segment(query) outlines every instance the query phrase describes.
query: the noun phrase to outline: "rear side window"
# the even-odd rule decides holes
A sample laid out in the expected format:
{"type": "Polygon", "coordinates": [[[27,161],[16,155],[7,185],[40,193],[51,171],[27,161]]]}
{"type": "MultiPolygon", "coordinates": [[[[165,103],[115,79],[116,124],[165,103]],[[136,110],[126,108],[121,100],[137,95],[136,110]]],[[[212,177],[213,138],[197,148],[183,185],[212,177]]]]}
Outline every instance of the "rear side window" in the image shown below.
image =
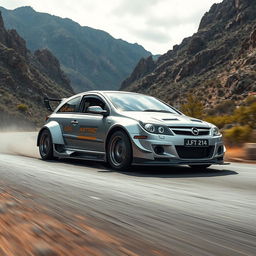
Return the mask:
{"type": "Polygon", "coordinates": [[[80,101],[81,97],[80,96],[75,98],[74,98],[64,104],[58,111],[58,112],[63,113],[63,112],[67,113],[74,112],[78,112],[79,110],[80,101]]]}

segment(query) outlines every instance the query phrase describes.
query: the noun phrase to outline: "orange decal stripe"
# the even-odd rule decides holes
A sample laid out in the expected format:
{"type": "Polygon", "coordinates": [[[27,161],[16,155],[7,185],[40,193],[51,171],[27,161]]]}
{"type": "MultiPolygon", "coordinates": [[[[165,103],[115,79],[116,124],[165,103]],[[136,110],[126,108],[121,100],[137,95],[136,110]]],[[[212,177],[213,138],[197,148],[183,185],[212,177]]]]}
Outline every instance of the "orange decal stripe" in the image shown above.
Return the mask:
{"type": "Polygon", "coordinates": [[[64,129],[65,132],[70,132],[74,129],[70,126],[65,126],[64,129]]]}
{"type": "Polygon", "coordinates": [[[96,140],[97,138],[96,137],[84,136],[79,136],[76,138],[83,140],[96,140]]]}
{"type": "Polygon", "coordinates": [[[97,128],[91,128],[81,127],[80,130],[80,132],[91,133],[95,134],[97,132],[97,128]]]}

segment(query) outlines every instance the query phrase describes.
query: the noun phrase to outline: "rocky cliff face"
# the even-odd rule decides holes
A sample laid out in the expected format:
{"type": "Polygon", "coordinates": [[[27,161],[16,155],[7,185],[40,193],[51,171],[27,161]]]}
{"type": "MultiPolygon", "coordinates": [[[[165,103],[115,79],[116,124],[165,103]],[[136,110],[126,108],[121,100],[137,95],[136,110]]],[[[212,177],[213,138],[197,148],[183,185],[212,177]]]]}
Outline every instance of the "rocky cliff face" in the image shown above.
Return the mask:
{"type": "Polygon", "coordinates": [[[60,64],[57,58],[47,49],[43,49],[41,50],[36,50],[34,53],[35,60],[35,65],[42,71],[46,74],[54,81],[62,85],[62,88],[68,90],[68,91],[72,91],[68,77],[64,73],[60,67],[60,64]]]}
{"type": "MultiPolygon", "coordinates": [[[[209,11],[203,17],[199,26],[198,32],[189,38],[185,38],[180,45],[175,45],[172,50],[163,55],[152,65],[149,59],[150,65],[154,66],[153,71],[149,69],[147,73],[142,75],[139,73],[123,82],[121,89],[151,94],[177,106],[184,102],[185,96],[192,93],[200,98],[204,103],[206,108],[210,109],[216,105],[228,100],[233,100],[235,104],[239,105],[242,100],[251,92],[256,91],[256,27],[256,1],[246,0],[224,0],[222,3],[213,5],[209,11]]],[[[143,64],[147,67],[147,62],[143,64]]]]}
{"type": "Polygon", "coordinates": [[[149,58],[142,58],[137,65],[132,73],[129,78],[128,78],[122,83],[122,87],[124,87],[124,88],[130,84],[146,75],[153,71],[155,67],[156,66],[152,56],[147,57],[149,58]]]}
{"type": "Polygon", "coordinates": [[[28,50],[27,50],[25,41],[21,38],[15,30],[6,30],[1,16],[0,14],[0,128],[12,124],[21,124],[27,126],[29,125],[34,127],[40,124],[45,117],[46,113],[43,103],[43,97],[46,95],[53,97],[64,97],[72,94],[73,92],[67,79],[63,72],[61,71],[59,62],[49,51],[45,50],[37,51],[34,55],[28,50]]]}

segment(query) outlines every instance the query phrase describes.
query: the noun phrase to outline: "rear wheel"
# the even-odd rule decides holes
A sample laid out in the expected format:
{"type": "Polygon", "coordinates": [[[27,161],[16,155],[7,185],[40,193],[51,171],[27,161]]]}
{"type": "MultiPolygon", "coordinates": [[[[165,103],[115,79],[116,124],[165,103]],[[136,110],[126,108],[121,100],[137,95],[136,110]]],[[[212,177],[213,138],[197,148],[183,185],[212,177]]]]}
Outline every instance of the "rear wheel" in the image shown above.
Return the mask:
{"type": "Polygon", "coordinates": [[[49,131],[45,129],[41,134],[40,136],[39,143],[39,151],[40,155],[43,160],[48,160],[53,159],[53,145],[51,135],[49,131]]]}
{"type": "Polygon", "coordinates": [[[110,138],[109,142],[107,146],[107,160],[111,167],[118,170],[122,170],[130,167],[132,160],[132,149],[130,141],[126,133],[120,130],[114,133],[113,134],[110,138]]]}
{"type": "Polygon", "coordinates": [[[195,170],[205,170],[212,165],[209,164],[207,165],[190,165],[191,168],[195,170]]]}

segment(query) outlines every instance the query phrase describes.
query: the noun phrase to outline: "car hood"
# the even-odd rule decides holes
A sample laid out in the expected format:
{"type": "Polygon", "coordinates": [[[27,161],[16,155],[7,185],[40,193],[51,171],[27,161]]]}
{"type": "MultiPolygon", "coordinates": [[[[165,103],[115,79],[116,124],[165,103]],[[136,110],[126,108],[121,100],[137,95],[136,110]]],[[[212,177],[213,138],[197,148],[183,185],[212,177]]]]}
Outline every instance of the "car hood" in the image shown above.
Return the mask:
{"type": "Polygon", "coordinates": [[[206,127],[211,127],[212,125],[204,121],[194,118],[183,115],[167,113],[157,112],[143,112],[129,111],[125,111],[127,112],[122,112],[122,115],[144,123],[149,123],[160,124],[168,126],[187,126],[206,127]]]}

